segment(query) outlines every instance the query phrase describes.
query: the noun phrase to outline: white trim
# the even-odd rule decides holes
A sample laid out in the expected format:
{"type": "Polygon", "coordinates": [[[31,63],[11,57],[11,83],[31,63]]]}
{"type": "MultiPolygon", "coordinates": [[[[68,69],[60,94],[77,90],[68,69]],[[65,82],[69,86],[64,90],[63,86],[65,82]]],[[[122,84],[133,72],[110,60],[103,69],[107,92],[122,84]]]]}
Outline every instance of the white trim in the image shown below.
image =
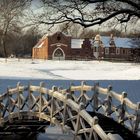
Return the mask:
{"type": "Polygon", "coordinates": [[[63,50],[61,49],[63,48],[58,47],[53,51],[52,58],[52,59],[57,60],[61,59],[59,60],[65,60],[65,54],[63,50]],[[59,49],[62,51],[63,55],[63,57],[56,57],[54,56],[55,52],[59,49]]]}
{"type": "Polygon", "coordinates": [[[40,42],[39,42],[32,48],[42,48],[44,44],[44,41],[40,42]],[[38,44],[39,44],[39,45],[38,46],[38,44]]]}
{"type": "Polygon", "coordinates": [[[38,46],[37,47],[37,48],[41,48],[43,46],[44,42],[44,41],[38,46]]]}
{"type": "Polygon", "coordinates": [[[71,39],[71,48],[73,49],[78,48],[82,48],[82,46],[84,39],[71,39]]]}
{"type": "Polygon", "coordinates": [[[50,45],[51,46],[56,46],[54,45],[59,46],[63,45],[61,46],[67,46],[65,47],[69,46],[67,44],[59,43],[55,43],[50,45]]]}

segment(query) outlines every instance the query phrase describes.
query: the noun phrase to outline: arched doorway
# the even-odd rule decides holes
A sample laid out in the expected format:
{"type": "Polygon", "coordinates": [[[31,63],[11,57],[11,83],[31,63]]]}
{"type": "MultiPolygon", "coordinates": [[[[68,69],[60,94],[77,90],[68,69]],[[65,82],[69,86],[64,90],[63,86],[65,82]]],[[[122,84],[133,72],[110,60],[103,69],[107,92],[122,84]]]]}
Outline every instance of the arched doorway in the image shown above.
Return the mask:
{"type": "Polygon", "coordinates": [[[55,49],[52,56],[52,59],[57,60],[65,60],[65,54],[63,50],[59,47],[55,49]]]}

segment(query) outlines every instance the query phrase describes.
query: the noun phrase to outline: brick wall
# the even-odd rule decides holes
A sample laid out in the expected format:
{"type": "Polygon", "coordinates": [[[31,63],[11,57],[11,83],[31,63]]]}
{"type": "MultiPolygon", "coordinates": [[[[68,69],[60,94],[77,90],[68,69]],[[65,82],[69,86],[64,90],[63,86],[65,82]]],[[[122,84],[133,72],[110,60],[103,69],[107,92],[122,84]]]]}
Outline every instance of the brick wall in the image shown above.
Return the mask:
{"type": "Polygon", "coordinates": [[[66,57],[70,55],[71,53],[71,37],[70,36],[66,36],[62,33],[61,32],[57,32],[51,36],[48,36],[48,58],[51,59],[52,59],[53,52],[58,48],[61,48],[64,52],[66,57]]]}
{"type": "MultiPolygon", "coordinates": [[[[33,58],[42,59],[53,59],[54,53],[57,49],[59,49],[63,51],[65,58],[63,59],[93,59],[95,58],[93,54],[94,50],[96,52],[95,48],[92,48],[92,46],[91,42],[88,38],[84,39],[83,43],[81,45],[81,49],[80,46],[77,46],[77,48],[71,48],[71,36],[68,36],[64,34],[61,32],[57,32],[52,35],[46,36],[46,37],[41,39],[36,46],[36,47],[33,48],[32,55],[33,58]],[[44,42],[42,46],[43,47],[37,47],[43,42],[44,42]]],[[[117,48],[117,45],[116,48],[114,44],[112,44],[109,48],[108,46],[108,50],[109,54],[105,53],[105,48],[104,48],[102,43],[101,42],[101,46],[98,47],[99,54],[99,58],[128,58],[131,54],[131,48],[117,48]]]]}

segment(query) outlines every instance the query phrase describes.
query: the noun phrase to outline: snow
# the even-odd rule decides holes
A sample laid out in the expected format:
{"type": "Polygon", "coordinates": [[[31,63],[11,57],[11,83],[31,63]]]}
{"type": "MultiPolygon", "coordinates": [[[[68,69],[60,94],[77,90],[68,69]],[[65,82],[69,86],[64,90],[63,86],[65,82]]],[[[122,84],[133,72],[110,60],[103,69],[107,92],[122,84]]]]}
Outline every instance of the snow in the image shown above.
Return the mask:
{"type": "Polygon", "coordinates": [[[43,46],[44,42],[44,41],[38,46],[37,47],[37,48],[41,48],[43,46]]]}
{"type": "MultiPolygon", "coordinates": [[[[124,48],[132,48],[132,47],[134,43],[132,43],[132,39],[130,38],[126,38],[114,37],[114,39],[116,47],[121,48],[121,47],[124,48]]],[[[72,46],[71,44],[71,48],[81,48],[81,46],[83,43],[84,39],[72,39],[71,42],[72,46]]],[[[103,43],[104,47],[110,47],[110,43],[109,45],[110,41],[110,37],[108,36],[102,36],[100,37],[103,43]]],[[[98,47],[98,40],[95,38],[94,46],[98,47]]],[[[91,39],[90,40],[92,45],[94,40],[92,39],[91,39]]]]}
{"type": "Polygon", "coordinates": [[[84,39],[71,39],[71,48],[82,48],[82,46],[84,39]]]}
{"type": "MultiPolygon", "coordinates": [[[[126,63],[117,63],[102,61],[62,61],[44,60],[40,60],[22,59],[21,58],[19,62],[17,58],[11,58],[6,61],[5,63],[5,59],[0,58],[0,79],[41,79],[39,80],[45,79],[74,80],[140,80],[140,65],[138,64],[126,63]]],[[[45,134],[39,134],[37,138],[38,139],[51,139],[49,140],[58,139],[60,140],[65,139],[70,140],[74,137],[70,134],[63,134],[60,130],[60,128],[54,127],[50,127],[45,130],[47,130],[45,134]]],[[[118,81],[111,81],[116,85],[114,88],[118,87],[121,91],[125,87],[123,83],[127,83],[128,88],[127,89],[129,92],[126,93],[133,93],[128,96],[136,102],[139,101],[139,82],[134,83],[129,81],[130,82],[118,81]],[[118,83],[120,84],[115,84],[118,83]]],[[[3,84],[7,85],[12,82],[12,83],[16,81],[7,82],[11,80],[4,80],[0,83],[1,87],[0,85],[1,91],[3,87],[3,84]]]]}
{"type": "Polygon", "coordinates": [[[17,60],[19,59],[14,58],[8,59],[6,63],[5,61],[6,60],[1,58],[0,61],[0,78],[3,79],[55,79],[76,80],[140,80],[140,66],[139,64],[129,63],[120,63],[101,61],[70,61],[64,60],[66,61],[43,60],[38,60],[24,59],[20,59],[20,61],[17,60]]]}
{"type": "MultiPolygon", "coordinates": [[[[119,47],[126,48],[132,48],[132,39],[130,38],[126,38],[114,37],[114,39],[116,47],[118,47],[121,48],[119,47]]],[[[102,36],[101,39],[102,40],[105,47],[110,47],[109,43],[110,41],[110,37],[108,36],[102,36]]]]}

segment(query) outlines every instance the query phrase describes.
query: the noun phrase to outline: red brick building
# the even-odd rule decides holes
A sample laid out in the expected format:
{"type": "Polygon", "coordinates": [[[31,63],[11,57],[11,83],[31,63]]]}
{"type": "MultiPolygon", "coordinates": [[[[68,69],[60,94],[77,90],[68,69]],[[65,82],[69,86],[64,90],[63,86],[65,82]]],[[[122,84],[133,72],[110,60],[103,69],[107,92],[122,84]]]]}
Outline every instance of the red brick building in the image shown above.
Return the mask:
{"type": "Polygon", "coordinates": [[[127,41],[129,41],[128,39],[116,38],[112,37],[114,36],[112,34],[111,37],[101,37],[100,35],[96,35],[94,39],[74,39],[70,36],[63,34],[65,33],[59,32],[57,32],[51,35],[46,35],[42,37],[37,44],[33,47],[32,54],[32,58],[39,59],[57,59],[61,60],[70,59],[89,59],[108,58],[124,58],[128,59],[131,55],[131,49],[130,44],[128,45],[127,41]]]}

